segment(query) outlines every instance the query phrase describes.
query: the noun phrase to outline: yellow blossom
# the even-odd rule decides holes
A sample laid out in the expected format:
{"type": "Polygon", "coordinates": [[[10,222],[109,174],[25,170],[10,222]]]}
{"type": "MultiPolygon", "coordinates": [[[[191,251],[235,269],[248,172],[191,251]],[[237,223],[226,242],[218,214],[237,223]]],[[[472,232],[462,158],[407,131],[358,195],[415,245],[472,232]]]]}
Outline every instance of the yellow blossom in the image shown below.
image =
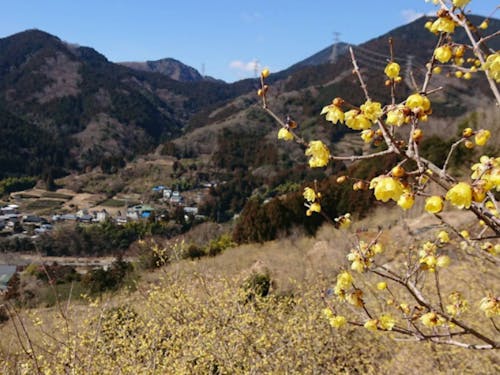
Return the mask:
{"type": "Polygon", "coordinates": [[[311,202],[311,203],[315,201],[317,197],[316,193],[313,188],[307,187],[304,190],[303,196],[306,201],[311,202]]]}
{"type": "Polygon", "coordinates": [[[394,62],[391,62],[385,67],[384,72],[388,78],[393,79],[394,79],[399,76],[400,70],[400,66],[398,63],[394,62]]]}
{"type": "Polygon", "coordinates": [[[347,323],[347,319],[343,316],[341,316],[337,315],[330,318],[329,321],[330,325],[335,328],[338,329],[342,327],[347,323]]]}
{"type": "Polygon", "coordinates": [[[447,192],[446,196],[446,200],[450,201],[453,205],[460,209],[469,208],[471,204],[472,200],[472,189],[470,185],[464,182],[460,182],[454,186],[447,192]]]}
{"type": "Polygon", "coordinates": [[[457,7],[464,7],[471,1],[469,0],[454,0],[452,1],[454,6],[457,7]]]}
{"type": "Polygon", "coordinates": [[[380,176],[373,179],[370,184],[370,188],[374,188],[374,194],[377,200],[382,200],[380,201],[386,202],[390,199],[397,201],[399,200],[404,191],[403,187],[400,181],[392,177],[386,176],[380,176]]]}
{"type": "Polygon", "coordinates": [[[387,283],[385,282],[378,282],[376,286],[378,290],[385,290],[387,287],[387,283]]]}
{"type": "Polygon", "coordinates": [[[451,260],[450,260],[449,256],[445,255],[441,255],[437,257],[436,266],[442,268],[449,266],[451,260]]]}
{"type": "Polygon", "coordinates": [[[488,21],[487,19],[483,21],[479,26],[480,29],[485,30],[489,27],[489,19],[488,21]]]}
{"type": "Polygon", "coordinates": [[[270,70],[267,68],[266,68],[262,70],[261,74],[262,78],[267,78],[270,74],[270,70]]]}
{"type": "Polygon", "coordinates": [[[377,102],[373,102],[369,100],[367,100],[360,108],[365,117],[373,122],[374,122],[381,116],[383,112],[381,107],[381,103],[377,102]]]}
{"type": "Polygon", "coordinates": [[[370,143],[373,139],[373,135],[374,137],[375,133],[373,130],[369,129],[367,130],[363,130],[360,135],[364,143],[370,143]]]}
{"type": "Polygon", "coordinates": [[[402,314],[409,315],[410,313],[410,309],[407,303],[401,303],[398,308],[404,313],[402,314]]]}
{"type": "Polygon", "coordinates": [[[339,122],[342,123],[344,122],[344,112],[337,106],[333,104],[326,106],[322,108],[321,115],[322,115],[326,113],[325,119],[335,124],[339,122]]]}
{"type": "Polygon", "coordinates": [[[335,316],[333,312],[330,308],[324,308],[322,311],[326,318],[329,319],[335,316]]]}
{"type": "Polygon", "coordinates": [[[293,139],[293,135],[290,131],[285,128],[281,128],[278,133],[278,139],[282,139],[286,141],[294,140],[293,139]]]}
{"type": "Polygon", "coordinates": [[[414,199],[414,194],[412,193],[406,192],[402,194],[398,200],[397,203],[402,209],[407,210],[411,208],[414,204],[415,200],[414,199]]]}
{"type": "Polygon", "coordinates": [[[428,312],[420,317],[422,324],[426,326],[431,328],[436,326],[443,325],[446,321],[443,317],[439,315],[435,312],[428,312]]]}
{"type": "Polygon", "coordinates": [[[337,280],[336,285],[338,288],[346,290],[350,288],[352,284],[353,280],[352,276],[349,272],[345,271],[344,271],[337,275],[337,280]]]}
{"type": "Polygon", "coordinates": [[[350,213],[347,213],[333,220],[338,223],[338,227],[341,229],[348,229],[350,226],[352,222],[350,213]]]}
{"type": "Polygon", "coordinates": [[[409,96],[406,101],[406,106],[412,110],[413,112],[424,111],[428,111],[432,105],[427,97],[418,93],[416,93],[409,96]]]}
{"type": "Polygon", "coordinates": [[[323,142],[318,140],[319,141],[313,141],[309,142],[309,147],[306,149],[305,154],[306,156],[310,156],[309,164],[311,168],[323,167],[327,165],[330,157],[330,152],[326,146],[323,142]]]}
{"type": "Polygon", "coordinates": [[[372,126],[372,122],[363,114],[360,114],[358,110],[350,110],[345,113],[345,125],[354,130],[364,130],[368,129],[372,126]]]}
{"type": "Polygon", "coordinates": [[[496,316],[500,316],[500,298],[496,297],[492,295],[488,295],[487,297],[483,298],[480,302],[479,308],[485,313],[486,317],[491,318],[495,317],[496,316]]]}
{"type": "Polygon", "coordinates": [[[392,109],[387,112],[386,119],[386,124],[394,126],[400,126],[404,124],[405,122],[405,115],[401,107],[397,107],[394,109],[392,109]]]}
{"type": "Polygon", "coordinates": [[[309,207],[306,213],[307,216],[311,216],[313,212],[320,213],[321,211],[321,207],[319,203],[312,203],[309,207]]]}
{"type": "Polygon", "coordinates": [[[392,330],[396,322],[394,318],[390,315],[389,314],[385,314],[381,316],[380,315],[379,322],[380,328],[388,331],[392,330]]]}
{"type": "Polygon", "coordinates": [[[456,25],[454,21],[449,18],[445,17],[440,17],[432,24],[431,29],[431,31],[436,31],[440,32],[453,33],[456,25]]]}
{"type": "Polygon", "coordinates": [[[486,71],[489,77],[490,77],[498,83],[500,82],[500,52],[495,52],[497,53],[492,54],[487,57],[486,62],[482,65],[482,69],[486,71]]]}
{"type": "Polygon", "coordinates": [[[363,292],[360,290],[355,290],[355,291],[347,295],[346,298],[347,302],[354,306],[359,307],[363,307],[364,303],[363,298],[362,300],[363,292]]]}
{"type": "Polygon", "coordinates": [[[425,204],[425,210],[430,213],[438,213],[442,211],[443,207],[443,201],[441,197],[437,196],[431,196],[426,199],[425,204]]]}
{"type": "Polygon", "coordinates": [[[448,62],[451,59],[452,55],[452,50],[449,45],[445,45],[435,49],[434,54],[435,57],[439,62],[444,63],[448,62]]]}
{"type": "Polygon", "coordinates": [[[440,231],[437,235],[437,237],[441,243],[448,243],[450,240],[448,232],[444,231],[440,231]]]}
{"type": "Polygon", "coordinates": [[[491,134],[489,130],[479,130],[476,134],[474,140],[475,138],[475,143],[479,146],[484,146],[490,138],[491,134]]]}
{"type": "Polygon", "coordinates": [[[468,239],[470,238],[470,235],[468,231],[466,230],[462,230],[460,233],[460,234],[463,238],[468,239]]]}
{"type": "Polygon", "coordinates": [[[366,321],[364,325],[364,328],[369,329],[367,330],[375,331],[377,330],[377,326],[378,322],[376,319],[371,319],[367,321],[366,321]]]}

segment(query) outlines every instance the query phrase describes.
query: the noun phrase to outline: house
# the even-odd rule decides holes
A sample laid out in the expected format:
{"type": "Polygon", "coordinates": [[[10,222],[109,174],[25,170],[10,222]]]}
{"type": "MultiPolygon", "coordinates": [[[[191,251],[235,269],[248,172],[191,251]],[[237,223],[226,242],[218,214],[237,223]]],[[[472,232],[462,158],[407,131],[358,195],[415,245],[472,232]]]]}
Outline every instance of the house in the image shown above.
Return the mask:
{"type": "Polygon", "coordinates": [[[95,220],[98,222],[103,222],[110,217],[109,213],[105,210],[107,209],[103,209],[100,211],[95,212],[95,220]]]}
{"type": "Polygon", "coordinates": [[[148,205],[142,204],[141,205],[137,205],[127,208],[127,217],[133,220],[136,220],[140,218],[149,218],[155,210],[154,208],[148,205]]]}
{"type": "Polygon", "coordinates": [[[196,207],[184,207],[184,212],[189,215],[189,214],[194,216],[198,214],[198,208],[196,207]]]}
{"type": "Polygon", "coordinates": [[[160,192],[160,193],[164,191],[167,188],[163,185],[159,185],[152,188],[153,193],[154,192],[160,192]]]}
{"type": "Polygon", "coordinates": [[[14,265],[5,265],[1,264],[0,267],[0,292],[3,292],[7,290],[9,281],[13,277],[17,270],[17,267],[14,265]]]}
{"type": "Polygon", "coordinates": [[[165,188],[163,191],[163,198],[165,199],[169,199],[172,195],[172,190],[169,188],[165,188]]]}

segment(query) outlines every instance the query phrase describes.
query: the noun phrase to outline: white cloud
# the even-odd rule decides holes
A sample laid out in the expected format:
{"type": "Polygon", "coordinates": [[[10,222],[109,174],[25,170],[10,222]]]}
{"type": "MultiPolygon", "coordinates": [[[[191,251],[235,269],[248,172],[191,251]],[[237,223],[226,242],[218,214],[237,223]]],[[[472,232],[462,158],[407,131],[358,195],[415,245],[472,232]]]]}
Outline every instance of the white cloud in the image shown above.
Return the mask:
{"type": "Polygon", "coordinates": [[[245,62],[241,60],[234,60],[229,63],[229,67],[234,70],[239,72],[242,73],[254,72],[256,68],[258,70],[259,70],[261,66],[259,62],[255,59],[247,62],[245,62]]]}
{"type": "Polygon", "coordinates": [[[425,15],[425,13],[421,12],[417,12],[416,10],[412,9],[405,9],[401,11],[401,14],[405,22],[411,22],[425,15]]]}

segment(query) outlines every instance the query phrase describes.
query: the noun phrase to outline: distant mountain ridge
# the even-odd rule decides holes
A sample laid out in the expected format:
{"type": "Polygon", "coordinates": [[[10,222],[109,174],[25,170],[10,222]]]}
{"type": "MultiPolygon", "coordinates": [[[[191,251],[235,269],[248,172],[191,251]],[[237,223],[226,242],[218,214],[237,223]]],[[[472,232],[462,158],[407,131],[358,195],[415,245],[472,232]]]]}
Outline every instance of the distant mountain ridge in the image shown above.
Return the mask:
{"type": "MultiPolygon", "coordinates": [[[[0,40],[0,178],[12,175],[62,174],[94,167],[102,164],[119,166],[136,155],[149,152],[162,143],[196,133],[198,138],[188,138],[178,142],[187,152],[215,152],[217,136],[210,135],[208,130],[212,124],[215,130],[232,126],[242,129],[259,127],[271,121],[257,109],[258,102],[255,92],[259,84],[254,78],[229,84],[204,77],[194,69],[174,59],[164,59],[142,63],[115,64],[92,48],[65,43],[57,37],[39,30],[27,30],[0,40]],[[203,147],[193,146],[193,139],[197,139],[203,147]]],[[[351,74],[352,66],[346,52],[347,44],[338,44],[336,48],[336,62],[330,61],[334,49],[330,46],[280,72],[273,73],[269,78],[273,103],[278,111],[294,116],[301,123],[319,123],[321,106],[336,96],[343,96],[354,103],[362,95],[358,84],[351,74]]],[[[353,46],[369,85],[374,87],[373,96],[383,101],[388,92],[379,81],[389,54],[387,38],[393,37],[396,59],[419,80],[436,41],[423,26],[428,18],[423,17],[409,24],[399,27],[358,46],[353,46]]],[[[479,99],[488,95],[488,86],[479,78],[475,84],[467,87],[459,80],[445,80],[441,83],[452,88],[451,96],[436,103],[436,116],[456,116],[466,110],[460,103],[468,98],[479,99]]],[[[413,91],[409,76],[397,94],[404,95],[413,91]]],[[[490,30],[500,29],[500,20],[490,19],[490,30]]],[[[500,49],[500,37],[490,41],[491,49],[500,49]]],[[[457,30],[456,37],[464,38],[463,31],[457,30]]],[[[331,136],[332,142],[341,137],[339,133],[331,136]]],[[[472,16],[473,21],[478,23],[484,18],[472,16]]]]}
{"type": "Polygon", "coordinates": [[[195,69],[173,58],[165,58],[160,60],[141,62],[118,62],[122,65],[134,69],[149,72],[153,72],[162,74],[172,79],[183,82],[191,82],[204,80],[204,77],[195,69]]]}

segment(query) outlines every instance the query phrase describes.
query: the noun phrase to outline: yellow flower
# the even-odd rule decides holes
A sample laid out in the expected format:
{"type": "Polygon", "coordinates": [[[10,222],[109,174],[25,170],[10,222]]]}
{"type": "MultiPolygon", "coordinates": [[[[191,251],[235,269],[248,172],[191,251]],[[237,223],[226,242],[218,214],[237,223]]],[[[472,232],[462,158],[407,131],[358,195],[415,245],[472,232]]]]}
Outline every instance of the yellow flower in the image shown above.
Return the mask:
{"type": "Polygon", "coordinates": [[[326,318],[329,319],[335,316],[330,308],[324,308],[322,311],[326,318]]]}
{"type": "Polygon", "coordinates": [[[460,233],[460,234],[463,238],[468,239],[470,238],[470,235],[468,231],[466,230],[462,230],[460,233]]]}
{"type": "Polygon", "coordinates": [[[338,315],[330,318],[329,321],[330,325],[335,328],[338,329],[342,327],[347,323],[347,319],[343,316],[338,316],[338,315]]]}
{"type": "Polygon", "coordinates": [[[383,251],[383,247],[381,243],[378,242],[373,245],[372,245],[370,249],[373,253],[374,254],[381,254],[383,251]]]}
{"type": "Polygon", "coordinates": [[[450,241],[449,234],[445,231],[440,231],[437,235],[437,237],[441,243],[448,243],[450,241]]]}
{"type": "Polygon", "coordinates": [[[495,53],[488,56],[485,63],[483,64],[482,69],[486,71],[489,77],[490,77],[498,83],[500,82],[500,52],[495,53]]]}
{"type": "Polygon", "coordinates": [[[432,24],[431,29],[431,31],[436,31],[440,32],[453,33],[456,25],[455,25],[454,21],[449,18],[445,17],[440,17],[432,24]]]}
{"type": "MultiPolygon", "coordinates": [[[[372,180],[374,183],[374,194],[377,200],[382,200],[380,201],[386,202],[390,199],[398,201],[404,191],[402,184],[398,180],[391,177],[383,177],[379,176],[372,180]]],[[[372,182],[369,187],[372,188],[372,182]]]]}
{"type": "Polygon", "coordinates": [[[453,0],[453,5],[456,7],[464,7],[471,1],[469,0],[453,0]]]}
{"type": "Polygon", "coordinates": [[[313,188],[307,187],[304,190],[303,196],[306,201],[311,202],[311,203],[315,201],[317,197],[316,193],[313,188]]]}
{"type": "Polygon", "coordinates": [[[320,213],[321,211],[321,207],[319,203],[312,203],[309,207],[306,213],[307,216],[311,216],[313,212],[320,213]]]}
{"type": "Polygon", "coordinates": [[[373,139],[373,135],[374,137],[375,133],[373,130],[369,129],[367,130],[363,130],[360,135],[364,143],[370,143],[373,139]]]}
{"type": "Polygon", "coordinates": [[[372,126],[372,122],[363,114],[360,114],[359,111],[355,110],[350,110],[345,113],[345,125],[354,130],[364,130],[368,129],[372,126]]]}
{"type": "Polygon", "coordinates": [[[394,326],[396,322],[395,320],[392,316],[388,314],[383,314],[379,319],[380,328],[390,331],[394,326]]]}
{"type": "Polygon", "coordinates": [[[354,306],[359,307],[363,307],[364,303],[362,298],[363,294],[364,293],[360,290],[355,290],[355,291],[347,295],[346,298],[347,302],[354,306]]]}
{"type": "Polygon", "coordinates": [[[491,295],[489,295],[481,300],[479,308],[485,313],[486,317],[491,318],[495,317],[496,316],[500,316],[500,299],[491,295]]]}
{"type": "Polygon", "coordinates": [[[445,267],[449,266],[451,260],[450,260],[449,256],[445,255],[441,255],[437,257],[436,266],[437,266],[441,268],[445,268],[445,267]]]}
{"type": "Polygon", "coordinates": [[[470,185],[464,182],[460,182],[454,186],[447,192],[446,196],[446,200],[450,201],[453,205],[460,209],[469,208],[471,204],[472,200],[472,189],[470,185]]]}
{"type": "Polygon", "coordinates": [[[475,138],[475,143],[480,146],[484,146],[490,138],[491,134],[489,130],[480,130],[476,133],[475,138]]]}
{"type": "Polygon", "coordinates": [[[352,275],[348,272],[346,271],[342,271],[341,273],[337,275],[337,279],[336,286],[340,289],[346,290],[349,289],[352,284],[353,280],[353,279],[352,275]]]}
{"type": "Polygon", "coordinates": [[[402,108],[397,108],[388,111],[386,116],[386,124],[394,126],[400,126],[405,123],[405,116],[403,111],[402,108]]]}
{"type": "Polygon", "coordinates": [[[293,139],[293,134],[285,128],[281,128],[278,133],[278,139],[282,139],[286,141],[294,140],[293,139]]]}
{"type": "Polygon", "coordinates": [[[411,193],[406,192],[402,194],[398,200],[397,203],[402,209],[407,210],[411,208],[414,204],[415,200],[414,199],[414,195],[411,193]]]}
{"type": "Polygon", "coordinates": [[[443,207],[443,201],[441,197],[437,196],[431,196],[426,199],[425,204],[425,210],[430,213],[438,213],[442,211],[443,207]]]}
{"type": "Polygon", "coordinates": [[[479,26],[480,29],[485,30],[489,27],[489,19],[488,21],[487,19],[483,21],[479,26]]]}
{"type": "Polygon", "coordinates": [[[398,63],[394,62],[390,62],[386,67],[384,70],[384,73],[389,77],[387,78],[393,79],[399,76],[400,70],[400,66],[398,63]]]}
{"type": "Polygon", "coordinates": [[[427,97],[418,93],[416,93],[409,96],[406,101],[406,106],[412,110],[413,112],[422,111],[428,111],[432,105],[427,97]]]}
{"type": "Polygon", "coordinates": [[[443,317],[434,312],[428,312],[420,317],[421,323],[427,327],[435,327],[441,325],[443,325],[446,321],[443,317]]]}
{"type": "Polygon", "coordinates": [[[410,309],[407,303],[401,303],[398,308],[406,315],[409,315],[410,313],[410,309]]]}
{"type": "Polygon", "coordinates": [[[327,165],[329,160],[330,154],[328,148],[324,145],[322,141],[311,141],[308,148],[306,149],[305,154],[306,156],[310,156],[309,164],[311,168],[323,167],[327,165]]]}
{"type": "Polygon", "coordinates": [[[449,61],[452,57],[452,50],[449,45],[445,45],[435,49],[434,54],[435,58],[442,63],[445,63],[449,61]]]}
{"type": "Polygon", "coordinates": [[[262,78],[267,78],[270,74],[270,70],[267,68],[266,68],[262,70],[261,74],[262,78]]]}
{"type": "Polygon", "coordinates": [[[352,222],[350,213],[347,213],[333,220],[338,223],[338,227],[341,229],[348,229],[350,226],[352,222]]]}
{"type": "Polygon", "coordinates": [[[369,329],[367,330],[375,331],[377,330],[377,326],[378,322],[376,319],[371,319],[367,321],[366,321],[364,325],[364,328],[369,329]]]}
{"type": "Polygon", "coordinates": [[[387,287],[387,283],[385,282],[378,282],[376,286],[378,290],[382,290],[381,291],[386,289],[387,287]]]}
{"type": "Polygon", "coordinates": [[[337,106],[333,104],[326,106],[322,108],[321,115],[322,115],[326,113],[326,115],[325,119],[335,124],[338,122],[343,123],[344,121],[344,112],[337,106]]]}
{"type": "Polygon", "coordinates": [[[365,117],[374,122],[381,116],[383,112],[381,107],[381,103],[377,102],[373,102],[369,100],[367,100],[360,108],[363,113],[365,117]]]}

